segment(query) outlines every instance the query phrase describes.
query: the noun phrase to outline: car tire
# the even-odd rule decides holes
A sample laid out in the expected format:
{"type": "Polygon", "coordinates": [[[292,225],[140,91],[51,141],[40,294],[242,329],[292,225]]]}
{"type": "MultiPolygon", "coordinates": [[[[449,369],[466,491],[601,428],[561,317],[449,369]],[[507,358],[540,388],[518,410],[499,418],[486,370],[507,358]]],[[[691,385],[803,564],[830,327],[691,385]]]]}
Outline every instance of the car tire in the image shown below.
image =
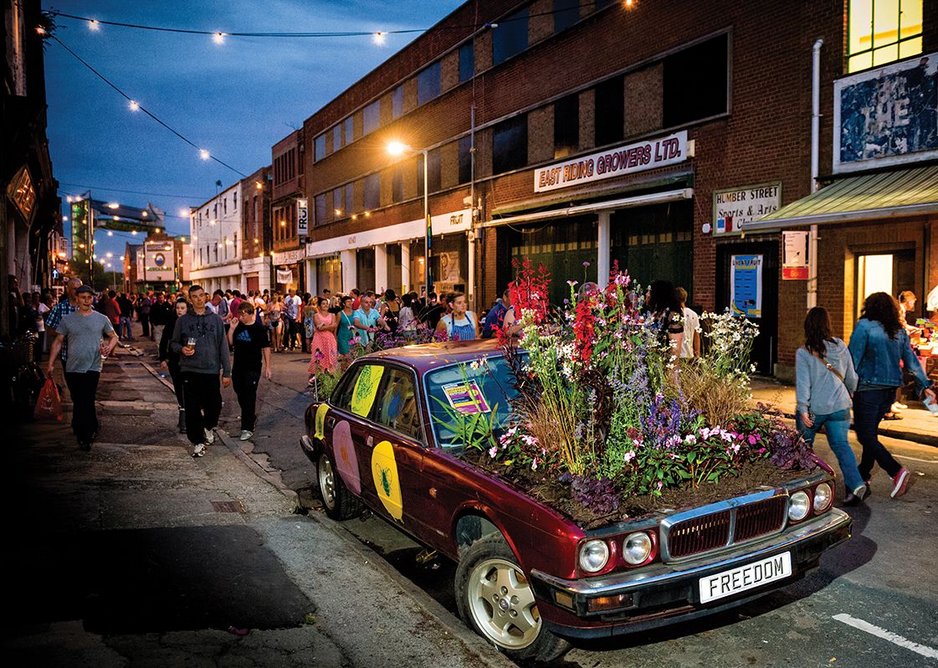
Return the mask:
{"type": "Polygon", "coordinates": [[[347,488],[336,470],[328,453],[323,450],[318,456],[316,477],[318,493],[327,516],[336,521],[343,521],[357,516],[361,513],[362,507],[360,500],[353,495],[347,488]]]}
{"type": "Polygon", "coordinates": [[[508,657],[516,661],[554,661],[570,650],[569,642],[549,632],[540,617],[532,588],[511,549],[500,533],[493,533],[475,542],[461,553],[455,576],[455,592],[458,611],[465,623],[508,657]]]}

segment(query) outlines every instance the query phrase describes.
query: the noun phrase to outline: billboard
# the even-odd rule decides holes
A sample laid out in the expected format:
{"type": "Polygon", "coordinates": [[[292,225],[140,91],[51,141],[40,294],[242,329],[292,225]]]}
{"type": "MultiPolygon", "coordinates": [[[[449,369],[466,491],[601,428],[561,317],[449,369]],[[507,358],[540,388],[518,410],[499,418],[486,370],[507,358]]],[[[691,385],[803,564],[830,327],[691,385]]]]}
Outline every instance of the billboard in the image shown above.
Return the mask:
{"type": "Polygon", "coordinates": [[[160,282],[175,282],[175,258],[173,241],[166,241],[147,241],[144,245],[144,271],[142,277],[145,283],[160,282]]]}

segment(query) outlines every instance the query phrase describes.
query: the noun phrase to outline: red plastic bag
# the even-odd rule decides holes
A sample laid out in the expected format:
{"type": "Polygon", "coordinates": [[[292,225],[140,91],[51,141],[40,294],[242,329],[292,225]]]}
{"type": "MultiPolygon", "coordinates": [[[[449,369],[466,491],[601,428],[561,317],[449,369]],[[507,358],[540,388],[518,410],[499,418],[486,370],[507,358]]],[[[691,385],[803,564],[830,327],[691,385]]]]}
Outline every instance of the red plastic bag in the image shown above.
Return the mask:
{"type": "Polygon", "coordinates": [[[46,379],[45,383],[39,393],[34,412],[35,420],[62,421],[63,415],[61,400],[56,384],[51,377],[46,379]]]}

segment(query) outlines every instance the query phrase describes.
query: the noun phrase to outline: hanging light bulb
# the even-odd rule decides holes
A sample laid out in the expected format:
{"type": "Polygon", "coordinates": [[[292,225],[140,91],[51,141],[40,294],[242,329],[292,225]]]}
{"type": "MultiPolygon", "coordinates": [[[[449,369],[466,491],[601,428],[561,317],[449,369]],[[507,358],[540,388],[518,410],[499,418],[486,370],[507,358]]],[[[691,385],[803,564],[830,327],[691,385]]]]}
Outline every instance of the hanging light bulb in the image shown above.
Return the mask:
{"type": "Polygon", "coordinates": [[[213,35],[213,42],[216,44],[223,44],[227,33],[219,32],[215,32],[213,35]]]}
{"type": "Polygon", "coordinates": [[[209,160],[211,156],[208,150],[204,149],[200,149],[199,151],[199,155],[202,160],[209,160]]]}
{"type": "Polygon", "coordinates": [[[137,111],[141,108],[140,107],[139,103],[135,100],[131,100],[128,104],[130,110],[133,111],[137,111]]]}
{"type": "Polygon", "coordinates": [[[99,31],[100,29],[100,23],[99,21],[95,19],[91,19],[88,23],[89,29],[93,31],[99,31]]]}
{"type": "Polygon", "coordinates": [[[373,43],[377,45],[383,45],[386,41],[386,37],[387,33],[383,32],[377,32],[373,34],[373,43]]]}

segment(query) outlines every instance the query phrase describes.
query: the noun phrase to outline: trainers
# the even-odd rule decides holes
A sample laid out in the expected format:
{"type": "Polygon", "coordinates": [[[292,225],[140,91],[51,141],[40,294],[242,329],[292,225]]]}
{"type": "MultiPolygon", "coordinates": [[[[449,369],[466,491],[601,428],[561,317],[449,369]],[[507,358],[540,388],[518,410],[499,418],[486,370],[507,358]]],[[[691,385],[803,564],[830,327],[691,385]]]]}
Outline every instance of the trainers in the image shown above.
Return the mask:
{"type": "Polygon", "coordinates": [[[905,404],[897,401],[891,405],[891,410],[896,412],[907,409],[909,407],[905,404]]]}
{"type": "Polygon", "coordinates": [[[893,487],[890,495],[892,498],[896,498],[905,494],[907,490],[910,475],[910,471],[906,467],[902,467],[899,471],[893,478],[893,487]]]}
{"type": "Polygon", "coordinates": [[[871,493],[869,487],[866,485],[862,485],[851,492],[849,491],[846,493],[843,504],[845,506],[854,506],[858,505],[868,497],[871,493]]]}
{"type": "Polygon", "coordinates": [[[213,430],[208,429],[204,429],[205,441],[205,445],[209,445],[215,442],[215,435],[213,430]]]}
{"type": "Polygon", "coordinates": [[[199,443],[194,446],[192,454],[192,457],[195,458],[203,457],[205,453],[206,443],[199,443]]]}
{"type": "Polygon", "coordinates": [[[240,435],[240,440],[242,441],[246,441],[251,439],[253,435],[253,432],[248,430],[242,430],[241,434],[240,435]]]}

